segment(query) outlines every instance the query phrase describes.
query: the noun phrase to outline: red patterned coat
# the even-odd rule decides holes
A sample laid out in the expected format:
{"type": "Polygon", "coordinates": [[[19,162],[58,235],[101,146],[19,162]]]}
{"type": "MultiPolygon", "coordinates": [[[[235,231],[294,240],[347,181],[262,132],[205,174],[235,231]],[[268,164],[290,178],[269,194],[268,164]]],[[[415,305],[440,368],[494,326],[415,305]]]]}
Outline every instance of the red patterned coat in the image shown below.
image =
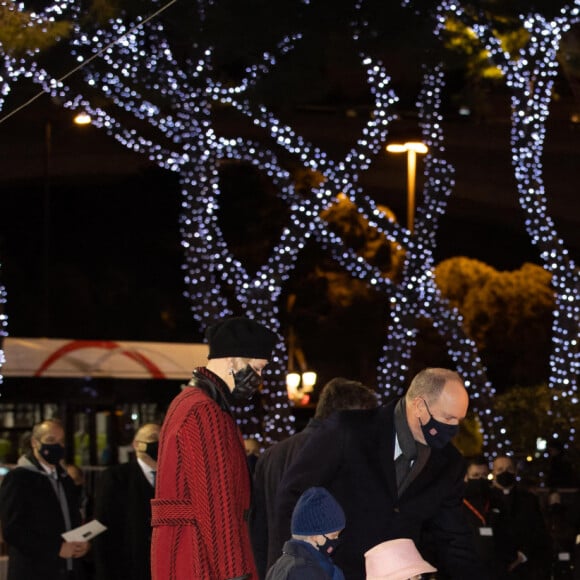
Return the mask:
{"type": "Polygon", "coordinates": [[[183,389],[170,405],[161,433],[155,498],[152,502],[152,580],[196,580],[257,579],[247,522],[251,491],[249,473],[241,434],[231,414],[225,396],[229,391],[221,379],[202,366],[194,371],[192,386],[183,389]]]}

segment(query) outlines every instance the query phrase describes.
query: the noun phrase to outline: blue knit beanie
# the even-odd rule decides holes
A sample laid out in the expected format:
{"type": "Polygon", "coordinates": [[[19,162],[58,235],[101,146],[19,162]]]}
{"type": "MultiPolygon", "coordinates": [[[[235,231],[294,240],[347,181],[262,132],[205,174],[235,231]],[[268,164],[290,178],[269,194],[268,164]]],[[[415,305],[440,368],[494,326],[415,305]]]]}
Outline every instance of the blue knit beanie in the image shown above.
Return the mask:
{"type": "Polygon", "coordinates": [[[343,530],[346,524],[345,515],[340,505],[328,491],[322,487],[311,487],[304,492],[298,501],[293,511],[291,523],[291,531],[292,535],[310,536],[317,535],[322,535],[343,530]]]}

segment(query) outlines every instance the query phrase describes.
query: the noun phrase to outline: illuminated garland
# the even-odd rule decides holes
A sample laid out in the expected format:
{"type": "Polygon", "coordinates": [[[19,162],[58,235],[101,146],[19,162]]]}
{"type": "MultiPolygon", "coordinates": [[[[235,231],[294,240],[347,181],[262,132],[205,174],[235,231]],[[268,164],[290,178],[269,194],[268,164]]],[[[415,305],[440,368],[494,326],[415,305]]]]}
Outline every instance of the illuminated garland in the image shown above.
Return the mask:
{"type": "MultiPolygon", "coordinates": [[[[200,47],[197,61],[182,67],[175,59],[161,23],[155,22],[136,28],[116,18],[108,29],[87,34],[76,23],[72,41],[74,55],[80,64],[98,54],[98,58],[83,69],[86,90],[79,95],[31,62],[4,60],[10,79],[26,76],[55,96],[64,97],[66,107],[87,109],[96,124],[128,148],[146,155],[158,166],[179,173],[183,196],[180,224],[185,260],[185,281],[193,315],[203,329],[216,318],[241,310],[278,331],[280,327],[277,301],[306,241],[313,236],[348,272],[389,297],[393,309],[378,370],[378,384],[382,395],[402,393],[412,349],[415,343],[417,318],[430,317],[436,329],[447,341],[449,352],[470,389],[473,405],[484,426],[486,446],[502,447],[501,418],[492,417],[486,400],[493,394],[474,344],[462,331],[461,318],[440,296],[431,274],[439,215],[444,214],[453,183],[453,169],[445,162],[439,100],[444,78],[439,69],[426,73],[418,106],[424,140],[431,150],[426,160],[424,200],[417,213],[416,234],[388,220],[358,186],[359,174],[368,168],[385,143],[396,97],[381,62],[361,52],[360,59],[375,106],[351,151],[340,161],[332,161],[325,153],[302,138],[262,106],[246,101],[243,95],[276,65],[277,57],[290,50],[300,38],[299,33],[283,39],[273,52],[265,54],[262,62],[248,68],[237,87],[225,87],[212,77],[212,47],[200,47]],[[217,220],[219,204],[219,163],[229,158],[249,162],[270,177],[288,207],[288,222],[266,263],[252,277],[228,249],[217,220]],[[396,285],[347,248],[318,216],[340,193],[348,195],[371,225],[406,249],[406,259],[402,282],[396,285]],[[251,119],[277,147],[295,156],[304,166],[322,173],[327,180],[305,201],[295,194],[290,177],[263,143],[219,137],[214,129],[212,105],[227,104],[251,119]],[[119,108],[119,117],[92,104],[97,95],[104,95],[119,108]],[[121,118],[127,113],[143,122],[138,129],[126,126],[121,118]],[[231,304],[228,295],[235,295],[237,304],[231,304]]],[[[262,435],[252,405],[240,410],[241,429],[270,443],[294,430],[284,380],[288,357],[282,340],[276,348],[264,393],[266,419],[262,435]]],[[[60,10],[68,9],[79,23],[78,7],[71,1],[59,4],[60,10]]],[[[353,38],[358,40],[365,31],[365,22],[352,23],[353,38]]],[[[201,17],[213,2],[198,3],[201,17]]],[[[445,4],[444,11],[459,11],[454,4],[445,4]]]]}
{"type": "MultiPolygon", "coordinates": [[[[376,204],[365,196],[357,184],[359,173],[366,170],[385,142],[396,97],[389,87],[389,78],[381,63],[361,52],[360,57],[376,105],[352,150],[338,163],[285,126],[262,106],[253,107],[240,97],[277,63],[273,53],[265,55],[263,62],[248,69],[243,81],[236,87],[224,87],[211,78],[211,46],[204,49],[195,65],[183,71],[172,55],[161,24],[155,23],[137,29],[116,19],[110,30],[94,32],[89,38],[78,26],[72,39],[76,58],[80,62],[102,52],[100,67],[89,66],[83,69],[86,86],[109,97],[119,108],[145,122],[158,135],[154,138],[127,128],[111,114],[91,105],[91,98],[72,94],[72,90],[42,73],[32,77],[49,92],[67,99],[65,106],[86,109],[95,118],[95,122],[127,147],[145,154],[161,167],[179,172],[184,195],[181,219],[187,290],[195,318],[204,326],[217,317],[235,312],[225,297],[224,286],[232,289],[245,313],[279,329],[277,300],[305,242],[312,234],[348,272],[390,296],[394,310],[379,371],[379,388],[383,394],[403,392],[406,364],[414,344],[417,317],[433,316],[436,327],[454,348],[451,353],[476,398],[488,388],[474,344],[463,335],[460,316],[444,305],[431,277],[437,215],[443,213],[452,183],[451,170],[439,156],[443,152],[439,110],[442,79],[440,72],[425,76],[423,130],[432,151],[427,163],[425,202],[418,212],[418,223],[427,222],[424,233],[411,235],[406,229],[387,220],[376,204]],[[231,255],[217,222],[219,199],[218,165],[222,159],[240,159],[252,163],[268,175],[280,189],[280,196],[289,205],[289,222],[267,263],[251,278],[238,260],[231,255]],[[341,193],[350,196],[368,222],[407,249],[407,260],[403,282],[398,287],[342,244],[340,239],[331,233],[318,215],[341,193]],[[223,139],[214,134],[211,102],[231,105],[268,133],[277,146],[298,157],[305,166],[322,173],[326,179],[310,200],[300,200],[294,193],[289,177],[277,162],[274,153],[262,150],[264,146],[239,139],[223,139]]],[[[264,392],[266,404],[265,440],[281,439],[293,429],[283,382],[287,359],[284,343],[279,343],[274,357],[269,390],[264,392]]],[[[255,416],[251,407],[242,410],[240,423],[247,432],[255,416]]],[[[300,36],[286,37],[277,48],[277,55],[286,52],[300,36]]],[[[361,23],[353,23],[353,36],[358,39],[362,31],[361,23]]]]}
{"type": "MultiPolygon", "coordinates": [[[[3,382],[3,377],[1,372],[2,368],[6,361],[3,347],[3,343],[4,339],[8,336],[7,328],[8,322],[8,318],[5,312],[6,298],[6,294],[5,287],[0,283],[0,387],[3,382]]],[[[0,395],[1,398],[1,392],[0,395]]]]}
{"type": "MultiPolygon", "coordinates": [[[[552,274],[552,286],[555,292],[555,305],[552,332],[552,345],[549,386],[559,391],[574,404],[579,403],[577,383],[580,369],[580,353],[578,346],[580,331],[580,275],[556,229],[554,222],[548,214],[548,202],[543,177],[542,156],[553,85],[557,72],[557,55],[563,34],[580,21],[580,2],[576,0],[573,6],[563,7],[559,16],[550,21],[538,14],[519,17],[530,36],[529,40],[513,59],[503,48],[482,16],[477,20],[468,17],[456,2],[442,4],[441,27],[446,13],[451,12],[473,30],[505,77],[506,85],[511,92],[512,114],[511,142],[512,158],[520,205],[526,216],[525,226],[532,243],[538,248],[543,267],[552,274]]],[[[570,418],[570,441],[575,438],[574,418],[570,418]]]]}

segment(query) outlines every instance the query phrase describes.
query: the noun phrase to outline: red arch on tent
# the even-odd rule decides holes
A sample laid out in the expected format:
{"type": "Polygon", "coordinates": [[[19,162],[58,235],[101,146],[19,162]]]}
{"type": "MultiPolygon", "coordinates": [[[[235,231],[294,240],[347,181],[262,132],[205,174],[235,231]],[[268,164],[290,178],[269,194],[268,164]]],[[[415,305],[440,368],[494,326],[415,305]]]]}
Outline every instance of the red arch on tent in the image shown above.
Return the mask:
{"type": "MultiPolygon", "coordinates": [[[[112,350],[119,349],[120,345],[113,341],[73,341],[66,344],[53,353],[41,364],[39,368],[34,374],[35,377],[39,377],[52,365],[59,359],[72,352],[88,348],[99,348],[107,350],[112,350]]],[[[161,369],[141,353],[129,350],[122,350],[121,354],[133,360],[139,364],[151,374],[152,378],[161,379],[166,378],[161,369]]]]}

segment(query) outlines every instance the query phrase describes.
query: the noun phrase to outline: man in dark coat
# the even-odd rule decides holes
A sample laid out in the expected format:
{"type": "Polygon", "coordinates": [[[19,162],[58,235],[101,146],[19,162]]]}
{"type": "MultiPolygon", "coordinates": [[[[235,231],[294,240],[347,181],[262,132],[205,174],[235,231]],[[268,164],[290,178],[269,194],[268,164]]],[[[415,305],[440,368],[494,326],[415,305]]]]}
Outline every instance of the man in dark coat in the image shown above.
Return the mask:
{"type": "Polygon", "coordinates": [[[260,578],[265,578],[267,570],[271,567],[281,554],[283,544],[287,537],[276,538],[276,520],[275,501],[277,490],[283,475],[299,452],[311,433],[315,431],[325,419],[337,411],[345,410],[377,408],[378,398],[373,390],[359,382],[340,377],[336,377],[325,384],[321,391],[314,418],[311,419],[303,430],[268,448],[258,459],[254,473],[254,485],[253,506],[250,519],[250,525],[253,547],[260,578]]]}
{"type": "Polygon", "coordinates": [[[142,426],[136,433],[132,444],[135,451],[135,460],[124,464],[110,467],[102,472],[96,489],[95,517],[109,529],[105,532],[94,539],[96,575],[97,580],[147,580],[151,579],[150,558],[151,534],[151,501],[154,496],[154,480],[157,467],[157,454],[160,426],[152,422],[142,426]]]}
{"type": "Polygon", "coordinates": [[[3,537],[8,547],[8,580],[81,580],[83,576],[81,560],[89,550],[89,542],[67,542],[60,535],[80,525],[81,519],[78,493],[73,482],[61,464],[64,457],[65,433],[60,421],[48,420],[34,426],[31,439],[31,452],[19,459],[17,467],[4,476],[0,489],[0,517],[3,537]]]}
{"type": "Polygon", "coordinates": [[[472,532],[476,549],[491,577],[498,580],[506,573],[509,565],[517,559],[517,551],[511,540],[506,512],[502,502],[492,493],[491,484],[488,478],[490,474],[488,461],[482,456],[471,458],[467,464],[465,495],[463,501],[465,518],[472,532]]]}
{"type": "Polygon", "coordinates": [[[516,465],[512,457],[506,456],[499,456],[494,459],[492,468],[494,497],[503,507],[507,522],[508,531],[511,543],[516,548],[516,557],[514,561],[512,554],[502,555],[508,571],[498,578],[529,580],[548,580],[550,576],[551,541],[540,505],[538,497],[518,484],[516,465]]]}
{"type": "Polygon", "coordinates": [[[325,486],[343,507],[348,524],[334,559],[349,580],[365,580],[364,553],[377,544],[391,539],[408,538],[413,539],[420,550],[423,528],[427,523],[437,558],[431,563],[454,580],[478,580],[487,577],[476,554],[471,534],[462,513],[465,462],[455,447],[449,443],[468,409],[468,395],[460,376],[451,370],[434,368],[421,371],[413,380],[404,398],[373,410],[341,412],[327,420],[308,440],[297,458],[284,476],[278,495],[278,534],[288,533],[292,509],[301,493],[310,486],[325,486]]]}

